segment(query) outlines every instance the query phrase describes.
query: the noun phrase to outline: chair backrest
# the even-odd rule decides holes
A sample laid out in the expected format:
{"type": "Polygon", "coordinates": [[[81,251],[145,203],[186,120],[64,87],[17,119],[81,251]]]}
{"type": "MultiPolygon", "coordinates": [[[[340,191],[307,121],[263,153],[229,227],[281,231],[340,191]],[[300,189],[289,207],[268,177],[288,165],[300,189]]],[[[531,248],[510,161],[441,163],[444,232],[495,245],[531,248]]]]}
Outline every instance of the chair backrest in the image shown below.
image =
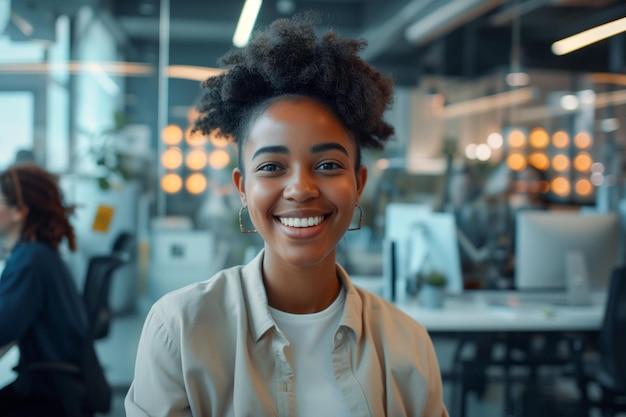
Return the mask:
{"type": "Polygon", "coordinates": [[[599,337],[600,351],[604,368],[614,379],[616,383],[622,386],[626,386],[626,348],[626,266],[620,266],[615,268],[611,276],[608,291],[606,308],[602,326],[599,337]]]}
{"type": "Polygon", "coordinates": [[[135,239],[133,235],[127,232],[121,232],[115,240],[112,247],[112,255],[121,258],[121,261],[128,262],[135,257],[136,251],[135,239]]]}
{"type": "Polygon", "coordinates": [[[111,281],[114,271],[122,264],[117,258],[109,255],[92,257],[89,262],[83,294],[83,299],[86,307],[90,330],[90,336],[94,339],[104,338],[108,333],[110,314],[109,298],[111,281]]]}
{"type": "Polygon", "coordinates": [[[90,328],[91,337],[95,340],[102,338],[108,335],[111,315],[109,302],[111,282],[115,270],[127,263],[131,261],[135,254],[134,245],[134,238],[130,233],[123,232],[116,239],[113,245],[111,254],[93,257],[89,260],[83,293],[83,300],[86,307],[90,328]]]}

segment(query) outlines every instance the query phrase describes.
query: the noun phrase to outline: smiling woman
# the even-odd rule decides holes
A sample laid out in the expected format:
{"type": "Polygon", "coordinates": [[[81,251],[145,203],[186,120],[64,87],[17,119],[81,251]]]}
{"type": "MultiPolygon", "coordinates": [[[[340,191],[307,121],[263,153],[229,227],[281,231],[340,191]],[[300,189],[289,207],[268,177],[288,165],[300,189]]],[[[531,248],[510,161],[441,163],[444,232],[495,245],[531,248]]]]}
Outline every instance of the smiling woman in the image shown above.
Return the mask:
{"type": "Polygon", "coordinates": [[[239,163],[232,176],[242,202],[242,231],[257,231],[264,240],[264,249],[250,263],[219,272],[210,279],[166,295],[153,306],[145,322],[138,351],[134,379],[125,401],[127,416],[180,415],[225,416],[253,415],[258,416],[383,416],[448,416],[442,400],[441,378],[433,346],[424,328],[385,300],[352,284],[345,270],[336,261],[336,245],[350,226],[367,180],[367,169],[361,162],[361,148],[382,148],[394,131],[382,118],[392,99],[392,82],[361,60],[357,53],[366,45],[362,41],[340,38],[332,30],[318,40],[311,17],[302,16],[289,20],[277,20],[267,30],[255,32],[247,47],[228,54],[223,61],[229,70],[202,83],[206,91],[198,106],[202,116],[195,127],[205,135],[217,133],[238,143],[239,163]],[[254,226],[252,230],[243,225],[245,212],[254,226]]]}

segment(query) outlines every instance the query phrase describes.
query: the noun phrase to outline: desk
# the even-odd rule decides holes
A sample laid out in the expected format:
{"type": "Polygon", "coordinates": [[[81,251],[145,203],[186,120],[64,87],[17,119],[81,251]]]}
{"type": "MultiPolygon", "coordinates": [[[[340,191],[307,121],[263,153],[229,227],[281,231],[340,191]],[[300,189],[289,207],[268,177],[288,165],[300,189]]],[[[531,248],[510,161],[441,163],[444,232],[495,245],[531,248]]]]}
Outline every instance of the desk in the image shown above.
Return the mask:
{"type": "Polygon", "coordinates": [[[592,293],[590,305],[580,306],[566,305],[566,293],[528,293],[472,290],[459,295],[448,295],[443,308],[437,311],[422,308],[416,299],[395,303],[399,308],[426,328],[433,338],[440,336],[450,337],[457,341],[457,350],[454,357],[451,374],[442,377],[452,377],[455,384],[455,393],[452,406],[457,417],[463,417],[466,411],[465,401],[467,392],[476,388],[476,380],[484,377],[487,366],[496,366],[504,370],[503,380],[504,392],[504,415],[511,415],[513,401],[512,386],[514,381],[510,371],[513,367],[524,367],[530,371],[523,381],[526,387],[533,383],[536,369],[543,366],[563,366],[571,361],[570,357],[561,357],[555,349],[550,348],[537,354],[529,350],[523,359],[514,359],[511,352],[521,347],[522,351],[531,347],[531,341],[536,338],[544,338],[555,346],[567,336],[573,340],[595,335],[602,325],[607,295],[603,292],[592,293]],[[475,352],[472,358],[464,360],[462,350],[465,345],[473,345],[475,352]],[[503,346],[505,354],[499,359],[493,359],[493,347],[497,345],[503,346]]]}
{"type": "Polygon", "coordinates": [[[448,295],[443,309],[431,310],[421,307],[416,299],[395,303],[403,311],[424,326],[431,333],[446,332],[495,332],[504,331],[508,332],[545,331],[561,332],[578,331],[596,331],[600,328],[604,314],[606,294],[600,292],[592,294],[592,303],[586,306],[570,306],[565,304],[565,293],[540,293],[534,294],[526,293],[472,290],[459,295],[448,295]],[[509,300],[509,305],[493,305],[494,298],[509,300]]]}
{"type": "MultiPolygon", "coordinates": [[[[584,306],[571,306],[566,304],[566,295],[563,291],[555,292],[528,292],[493,290],[469,290],[457,295],[447,295],[443,309],[432,310],[421,307],[417,299],[409,299],[393,303],[411,317],[423,325],[430,333],[451,332],[493,332],[504,331],[508,332],[549,331],[557,332],[580,331],[596,331],[600,328],[604,314],[606,294],[603,290],[591,294],[591,304],[584,306]],[[500,301],[502,305],[496,305],[495,301],[500,301]]],[[[383,291],[383,281],[382,277],[358,276],[350,276],[351,281],[355,285],[381,295],[383,291]]]]}

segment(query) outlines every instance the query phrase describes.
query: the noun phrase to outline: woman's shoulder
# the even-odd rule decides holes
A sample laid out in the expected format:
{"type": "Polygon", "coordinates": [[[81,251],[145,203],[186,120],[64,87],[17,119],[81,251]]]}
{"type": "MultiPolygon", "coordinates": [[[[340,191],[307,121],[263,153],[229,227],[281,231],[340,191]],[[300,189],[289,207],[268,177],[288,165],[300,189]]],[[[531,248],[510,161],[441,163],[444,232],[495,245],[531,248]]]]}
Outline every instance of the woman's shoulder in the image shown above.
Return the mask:
{"type": "Polygon", "coordinates": [[[223,296],[225,292],[236,291],[241,286],[240,281],[242,277],[242,272],[243,266],[239,265],[218,271],[208,279],[183,286],[166,294],[158,300],[158,303],[185,302],[223,296]]]}
{"type": "Polygon", "coordinates": [[[363,304],[363,319],[365,323],[379,328],[383,331],[394,332],[403,332],[407,331],[412,332],[417,335],[427,335],[426,328],[414,318],[410,316],[393,303],[379,295],[359,287],[355,287],[363,304]]]}
{"type": "Polygon", "coordinates": [[[15,265],[45,265],[48,260],[59,257],[59,253],[46,243],[37,241],[21,240],[13,249],[9,257],[9,262],[15,265]]]}
{"type": "Polygon", "coordinates": [[[214,337],[229,337],[233,329],[245,326],[248,319],[248,293],[245,288],[245,275],[243,266],[235,266],[218,272],[207,280],[187,285],[164,295],[154,302],[151,307],[146,320],[146,326],[153,332],[165,332],[169,337],[180,341],[181,346],[187,338],[194,334],[205,333],[214,337]]]}
{"type": "Polygon", "coordinates": [[[228,312],[229,305],[243,302],[243,276],[242,272],[243,266],[235,266],[219,271],[206,280],[193,283],[167,293],[154,302],[152,309],[163,313],[174,320],[183,316],[190,320],[194,320],[194,317],[209,314],[215,318],[228,312]]]}

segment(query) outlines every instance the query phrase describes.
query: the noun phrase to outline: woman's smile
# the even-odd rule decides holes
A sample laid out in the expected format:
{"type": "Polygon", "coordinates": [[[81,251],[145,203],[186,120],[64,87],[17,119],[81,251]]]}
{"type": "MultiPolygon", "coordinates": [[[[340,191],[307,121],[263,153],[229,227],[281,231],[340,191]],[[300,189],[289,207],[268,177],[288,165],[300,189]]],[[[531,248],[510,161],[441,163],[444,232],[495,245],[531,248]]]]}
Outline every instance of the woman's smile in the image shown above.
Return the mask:
{"type": "Polygon", "coordinates": [[[279,220],[283,225],[296,228],[305,228],[319,225],[324,219],[324,216],[317,216],[315,217],[294,218],[292,217],[279,217],[279,220]]]}

